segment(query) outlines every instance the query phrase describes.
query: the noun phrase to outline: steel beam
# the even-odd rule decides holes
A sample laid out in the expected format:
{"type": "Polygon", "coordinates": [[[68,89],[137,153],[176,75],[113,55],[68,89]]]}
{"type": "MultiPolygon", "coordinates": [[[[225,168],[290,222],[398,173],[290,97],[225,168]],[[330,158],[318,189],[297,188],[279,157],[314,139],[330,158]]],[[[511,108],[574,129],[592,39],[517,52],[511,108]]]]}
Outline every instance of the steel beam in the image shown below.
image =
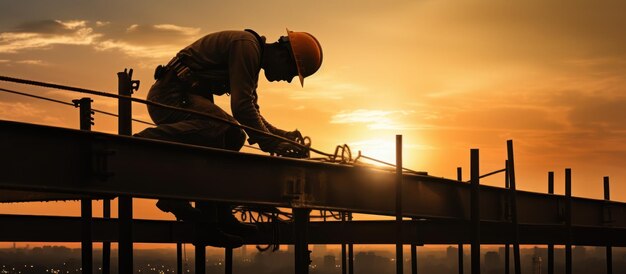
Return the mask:
{"type": "MultiPolygon", "coordinates": [[[[3,153],[0,164],[5,169],[0,174],[0,188],[19,190],[101,195],[129,195],[146,198],[175,198],[193,200],[214,200],[248,204],[262,204],[286,207],[299,206],[315,209],[327,209],[394,216],[395,174],[386,170],[233,152],[130,137],[3,121],[0,125],[0,149],[3,153]],[[359,189],[359,195],[354,195],[354,189],[359,189]],[[31,172],[35,165],[38,172],[31,172]],[[205,179],[209,177],[214,178],[209,182],[205,179]]],[[[429,176],[404,174],[402,188],[405,195],[413,199],[403,201],[402,209],[405,217],[438,218],[469,220],[470,186],[457,181],[429,176]]],[[[557,224],[562,221],[560,214],[565,200],[564,196],[517,191],[518,223],[557,224]]],[[[613,227],[626,227],[626,203],[571,197],[572,224],[580,226],[604,226],[601,215],[607,205],[612,208],[613,227]]],[[[481,185],[480,190],[481,221],[505,221],[506,189],[481,185]]]]}
{"type": "MultiPolygon", "coordinates": [[[[612,274],[613,272],[613,258],[612,247],[609,243],[606,247],[606,273],[608,274],[612,274]]],[[[610,177],[606,176],[603,178],[604,196],[605,201],[610,201],[610,185],[609,178],[610,177]]],[[[607,208],[607,214],[605,214],[605,222],[608,224],[612,223],[611,222],[611,213],[610,208],[607,208]]]]}
{"type": "Polygon", "coordinates": [[[481,259],[480,249],[481,242],[480,233],[480,200],[479,193],[480,195],[479,175],[479,149],[471,149],[470,173],[472,189],[471,194],[471,221],[472,225],[471,231],[472,235],[471,244],[471,274],[480,274],[481,265],[481,259]]]}
{"type": "Polygon", "coordinates": [[[402,169],[403,165],[402,160],[402,135],[396,135],[396,191],[395,200],[396,204],[395,211],[397,227],[396,230],[396,235],[398,239],[396,243],[396,274],[403,274],[403,268],[404,264],[403,255],[402,234],[402,224],[403,220],[402,203],[402,193],[403,178],[402,169]]]}
{"type": "MultiPolygon", "coordinates": [[[[133,245],[132,230],[133,209],[132,196],[123,194],[118,196],[118,211],[120,230],[118,265],[120,273],[131,273],[134,271],[133,256],[133,245]]],[[[130,99],[120,98],[118,104],[118,134],[128,136],[132,135],[132,105],[130,99]]],[[[132,96],[134,83],[136,82],[138,88],[138,81],[132,81],[133,70],[127,71],[126,69],[122,72],[118,72],[118,91],[119,95],[128,97],[132,96]]],[[[106,160],[102,160],[104,166],[100,166],[105,170],[102,170],[103,176],[110,176],[106,170],[106,160]]],[[[82,169],[81,172],[88,174],[89,170],[82,169]]],[[[130,169],[135,165],[127,163],[130,169]]],[[[89,163],[88,159],[84,159],[85,163],[89,163]]],[[[104,151],[105,155],[110,152],[104,151]]],[[[93,171],[93,167],[90,169],[93,171]]]]}
{"type": "MultiPolygon", "coordinates": [[[[549,244],[547,252],[548,252],[548,274],[554,274],[554,245],[549,244]]],[[[554,194],[554,172],[550,171],[548,174],[548,193],[550,194],[554,194]]]]}
{"type": "MultiPolygon", "coordinates": [[[[0,226],[3,232],[0,236],[0,242],[81,242],[81,217],[0,215],[0,226]]],[[[308,242],[312,244],[340,244],[348,241],[357,244],[396,244],[395,221],[354,221],[343,224],[339,222],[310,222],[308,228],[309,233],[308,242]],[[343,229],[345,233],[335,233],[343,229]]],[[[471,243],[471,223],[446,220],[420,220],[418,221],[403,221],[402,244],[414,244],[418,245],[433,244],[471,243]]],[[[137,243],[194,243],[194,225],[184,222],[149,220],[133,220],[133,237],[137,243]]],[[[572,245],[605,246],[610,243],[613,247],[626,247],[626,229],[622,228],[590,227],[572,226],[572,245]]],[[[520,243],[528,245],[547,244],[564,245],[567,240],[565,227],[561,225],[544,225],[520,224],[520,243]]],[[[510,224],[506,222],[490,222],[482,221],[481,226],[481,244],[501,244],[512,241],[510,224]]],[[[93,242],[107,241],[117,242],[119,238],[118,229],[118,219],[93,218],[93,242]]],[[[293,224],[283,223],[279,228],[280,234],[277,238],[280,244],[294,244],[293,224]]],[[[246,244],[273,244],[276,238],[271,235],[261,234],[257,236],[244,238],[246,244]]],[[[260,231],[273,231],[274,223],[259,223],[260,231]]]]}

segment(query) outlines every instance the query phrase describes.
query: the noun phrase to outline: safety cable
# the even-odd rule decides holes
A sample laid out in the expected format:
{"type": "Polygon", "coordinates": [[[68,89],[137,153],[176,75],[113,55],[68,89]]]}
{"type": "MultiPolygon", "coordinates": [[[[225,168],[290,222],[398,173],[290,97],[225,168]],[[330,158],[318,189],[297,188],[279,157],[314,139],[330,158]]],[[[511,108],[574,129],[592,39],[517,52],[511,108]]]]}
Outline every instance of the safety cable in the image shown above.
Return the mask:
{"type": "Polygon", "coordinates": [[[207,118],[249,131],[285,142],[292,144],[302,149],[309,150],[318,154],[329,157],[332,155],[319,150],[306,146],[294,141],[285,138],[281,136],[276,135],[231,121],[226,119],[201,112],[172,106],[163,104],[149,100],[140,99],[129,96],[119,95],[105,92],[68,86],[43,82],[17,78],[4,76],[0,76],[0,81],[4,81],[24,84],[51,88],[64,90],[95,95],[111,98],[121,99],[125,99],[130,101],[163,108],[170,110],[188,113],[201,116],[207,118]]]}
{"type": "MultiPolygon", "coordinates": [[[[140,99],[129,96],[120,95],[99,91],[75,87],[24,79],[5,76],[0,75],[0,81],[4,81],[63,90],[89,94],[105,97],[119,99],[125,99],[129,101],[176,111],[194,114],[227,124],[238,128],[247,130],[272,138],[292,144],[300,148],[328,157],[334,163],[337,159],[341,159],[340,163],[350,164],[355,164],[359,158],[363,158],[383,164],[395,167],[396,165],[379,160],[363,155],[359,152],[358,156],[353,160],[351,154],[349,147],[345,144],[337,147],[334,154],[329,154],[313,148],[309,145],[290,140],[283,137],[234,122],[230,121],[226,119],[201,112],[172,106],[163,104],[149,100],[140,99]],[[348,155],[348,160],[345,159],[346,151],[348,155]]],[[[23,95],[65,104],[70,104],[65,102],[39,96],[22,94],[23,95]]],[[[419,172],[403,167],[401,169],[416,174],[424,174],[424,172],[419,172]]],[[[153,125],[154,124],[143,121],[132,119],[134,121],[153,125]]],[[[118,116],[116,114],[97,111],[103,114],[118,116]]],[[[258,149],[258,148],[245,145],[247,147],[258,149]]],[[[11,92],[5,89],[0,89],[4,91],[11,92]]],[[[18,91],[12,93],[21,94],[18,91]]]]}
{"type": "MultiPolygon", "coordinates": [[[[479,178],[480,179],[494,175],[499,173],[504,172],[508,169],[505,168],[503,169],[497,170],[486,174],[480,175],[479,178]]],[[[470,180],[464,182],[469,183],[472,181],[470,180]]]]}
{"type": "MultiPolygon", "coordinates": [[[[395,167],[396,165],[386,162],[373,158],[363,155],[359,152],[358,156],[355,161],[359,159],[359,158],[363,158],[382,164],[390,166],[395,167]]],[[[416,171],[403,167],[401,168],[404,170],[413,173],[421,175],[425,175],[427,173],[423,172],[416,171]]]]}
{"type": "MultiPolygon", "coordinates": [[[[0,90],[5,92],[24,96],[43,100],[61,104],[76,107],[76,105],[74,104],[59,100],[54,99],[47,97],[39,96],[35,95],[8,89],[4,88],[0,88],[0,90]]],[[[92,108],[92,111],[109,116],[115,117],[119,117],[119,115],[113,113],[92,108]]],[[[147,125],[156,126],[156,124],[138,119],[132,118],[132,121],[139,123],[145,124],[147,125]]],[[[253,146],[244,144],[243,146],[249,148],[257,150],[262,150],[260,148],[253,146]]]]}
{"type": "MultiPolygon", "coordinates": [[[[63,104],[63,105],[76,106],[75,104],[46,97],[34,95],[17,91],[3,88],[0,88],[0,92],[1,91],[25,96],[39,99],[53,102],[63,104]]],[[[113,113],[108,112],[95,109],[91,108],[95,113],[99,113],[110,116],[118,117],[118,115],[113,113]]],[[[132,121],[148,125],[151,125],[156,126],[155,124],[141,120],[136,119],[132,119],[132,121]]]]}

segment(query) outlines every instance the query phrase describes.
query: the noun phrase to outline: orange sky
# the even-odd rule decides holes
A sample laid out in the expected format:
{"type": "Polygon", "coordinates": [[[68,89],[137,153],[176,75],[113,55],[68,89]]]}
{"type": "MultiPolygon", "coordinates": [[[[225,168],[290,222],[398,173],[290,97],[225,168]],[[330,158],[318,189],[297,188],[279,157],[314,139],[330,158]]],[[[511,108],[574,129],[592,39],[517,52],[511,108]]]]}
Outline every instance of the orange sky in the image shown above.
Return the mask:
{"type": "MultiPolygon", "coordinates": [[[[0,1],[0,74],[116,92],[116,72],[131,66],[142,85],[135,97],[146,98],[155,65],[165,63],[180,49],[204,34],[219,30],[252,28],[272,41],[283,35],[285,27],[314,34],[324,47],[323,68],[307,79],[304,89],[296,83],[269,83],[261,75],[258,89],[262,114],[273,124],[288,130],[296,128],[312,138],[314,147],[331,152],[337,144],[346,143],[368,155],[392,162],[394,134],[403,134],[406,167],[453,179],[457,165],[469,170],[469,148],[480,148],[482,173],[502,168],[506,154],[506,139],[515,140],[518,189],[546,192],[547,171],[556,171],[556,193],[563,193],[563,168],[573,168],[573,195],[594,198],[602,198],[602,176],[611,176],[613,199],[626,202],[626,144],[626,114],[624,88],[626,73],[626,3],[622,1],[515,1],[478,0],[474,1],[324,1],[189,1],[183,5],[170,1],[81,1],[0,1]]],[[[78,128],[78,112],[71,107],[0,93],[0,119],[78,128]]],[[[67,203],[0,204],[0,213],[79,214],[79,205],[67,203]]],[[[68,101],[82,96],[71,93],[0,83],[0,87],[11,88],[68,101]]],[[[170,218],[154,209],[153,202],[138,202],[135,215],[141,217],[170,218]]],[[[115,119],[97,115],[94,130],[114,133],[116,129],[115,119]]],[[[116,112],[115,101],[95,97],[94,108],[116,112]]],[[[144,106],[134,105],[134,118],[149,119],[144,106]]],[[[484,180],[485,184],[502,185],[502,176],[484,180]]],[[[218,98],[217,103],[229,112],[228,98],[218,98]]],[[[134,124],[136,132],[144,127],[134,124]]]]}

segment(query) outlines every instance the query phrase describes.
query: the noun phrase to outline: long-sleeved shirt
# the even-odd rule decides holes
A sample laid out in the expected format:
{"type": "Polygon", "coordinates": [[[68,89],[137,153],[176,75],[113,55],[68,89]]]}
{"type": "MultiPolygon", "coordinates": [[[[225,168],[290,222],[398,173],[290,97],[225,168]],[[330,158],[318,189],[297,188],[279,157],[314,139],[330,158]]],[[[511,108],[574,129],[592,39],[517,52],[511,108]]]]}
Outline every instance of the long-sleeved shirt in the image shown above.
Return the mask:
{"type": "MultiPolygon", "coordinates": [[[[257,88],[259,75],[261,67],[262,49],[264,45],[264,36],[260,42],[255,35],[246,31],[222,31],[204,36],[179,52],[184,56],[184,62],[196,73],[208,72],[210,74],[215,71],[224,71],[223,75],[229,79],[224,79],[229,85],[231,111],[236,120],[242,124],[256,129],[277,134],[282,136],[285,132],[272,126],[261,116],[258,104],[257,88]]],[[[251,139],[251,143],[259,143],[260,147],[271,146],[276,140],[251,132],[247,132],[251,139]]]]}

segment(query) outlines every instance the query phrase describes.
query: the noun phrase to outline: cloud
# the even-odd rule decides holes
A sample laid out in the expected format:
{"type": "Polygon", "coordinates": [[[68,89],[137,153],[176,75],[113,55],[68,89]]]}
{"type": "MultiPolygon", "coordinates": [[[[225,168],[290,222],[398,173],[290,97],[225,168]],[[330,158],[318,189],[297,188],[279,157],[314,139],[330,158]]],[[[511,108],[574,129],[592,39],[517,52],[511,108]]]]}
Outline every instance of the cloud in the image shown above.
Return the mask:
{"type": "Polygon", "coordinates": [[[177,52],[195,39],[200,32],[199,28],[186,27],[170,24],[163,24],[147,25],[133,24],[125,28],[123,32],[114,32],[107,35],[100,41],[94,45],[94,49],[103,51],[118,50],[129,56],[141,58],[160,59],[171,57],[177,52]]]}
{"type": "Polygon", "coordinates": [[[333,124],[366,124],[369,129],[387,130],[396,129],[414,129],[418,126],[400,123],[401,118],[415,112],[411,111],[402,111],[376,110],[358,109],[353,111],[342,111],[339,113],[332,116],[330,123],[333,124]]]}
{"type": "Polygon", "coordinates": [[[36,65],[46,65],[46,63],[41,60],[20,60],[18,61],[15,62],[19,64],[36,65]]]}
{"type": "Polygon", "coordinates": [[[200,28],[185,27],[172,24],[165,24],[145,25],[133,24],[122,29],[109,22],[98,21],[92,22],[81,20],[70,20],[66,21],[56,20],[42,20],[38,21],[26,22],[16,27],[14,31],[0,33],[0,52],[13,54],[27,50],[49,50],[55,46],[68,45],[75,45],[90,46],[96,50],[105,51],[117,50],[131,57],[159,59],[172,56],[179,50],[195,39],[200,32],[200,28]],[[107,28],[102,29],[105,25],[107,28]]]}
{"type": "Polygon", "coordinates": [[[28,23],[18,26],[17,31],[0,33],[0,52],[9,53],[18,53],[16,52],[32,49],[48,49],[56,45],[91,45],[103,34],[94,33],[93,29],[87,26],[85,21],[69,21],[47,20],[28,23]]]}
{"type": "Polygon", "coordinates": [[[28,103],[14,102],[0,102],[0,119],[5,120],[19,120],[25,118],[32,118],[41,116],[44,112],[44,111],[28,103]]]}
{"type": "Polygon", "coordinates": [[[181,48],[169,45],[159,46],[149,46],[137,45],[122,41],[108,40],[99,43],[93,47],[96,49],[101,51],[118,50],[129,56],[143,58],[161,58],[170,57],[174,56],[177,51],[181,48]]]}

